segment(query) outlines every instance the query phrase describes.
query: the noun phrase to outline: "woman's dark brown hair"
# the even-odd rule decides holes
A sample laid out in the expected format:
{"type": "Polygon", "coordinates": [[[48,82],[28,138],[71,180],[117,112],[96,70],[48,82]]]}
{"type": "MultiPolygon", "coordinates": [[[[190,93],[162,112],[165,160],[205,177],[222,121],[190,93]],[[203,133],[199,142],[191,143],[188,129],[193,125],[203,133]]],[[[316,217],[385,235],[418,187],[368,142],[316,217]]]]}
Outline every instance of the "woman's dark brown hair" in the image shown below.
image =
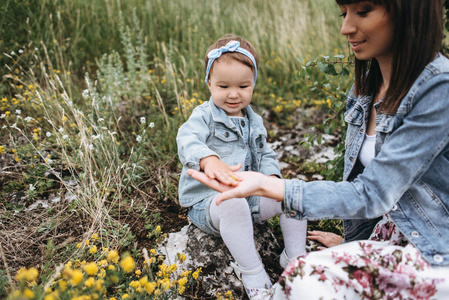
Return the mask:
{"type": "MultiPolygon", "coordinates": [[[[441,48],[443,37],[443,5],[442,0],[370,0],[371,3],[384,6],[392,18],[394,31],[393,36],[393,60],[391,82],[381,105],[381,112],[395,114],[400,103],[426,65],[432,61],[441,48]]],[[[355,59],[355,89],[356,95],[374,95],[378,92],[382,79],[379,66],[375,58],[368,61],[355,59]]],[[[336,0],[337,4],[342,5],[363,2],[362,0],[336,0]]]]}

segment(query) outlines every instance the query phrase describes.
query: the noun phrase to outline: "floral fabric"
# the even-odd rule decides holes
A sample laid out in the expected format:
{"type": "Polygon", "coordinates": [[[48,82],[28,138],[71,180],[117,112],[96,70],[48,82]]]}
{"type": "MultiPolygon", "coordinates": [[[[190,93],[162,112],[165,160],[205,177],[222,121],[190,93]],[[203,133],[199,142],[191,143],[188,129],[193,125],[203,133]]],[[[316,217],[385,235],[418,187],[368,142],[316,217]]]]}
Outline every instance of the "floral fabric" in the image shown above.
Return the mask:
{"type": "Polygon", "coordinates": [[[408,244],[404,247],[395,245],[387,241],[357,241],[344,244],[321,251],[312,252],[291,262],[283,272],[276,286],[274,299],[412,299],[416,300],[433,299],[449,299],[449,267],[431,267],[422,257],[412,244],[408,244]]]}

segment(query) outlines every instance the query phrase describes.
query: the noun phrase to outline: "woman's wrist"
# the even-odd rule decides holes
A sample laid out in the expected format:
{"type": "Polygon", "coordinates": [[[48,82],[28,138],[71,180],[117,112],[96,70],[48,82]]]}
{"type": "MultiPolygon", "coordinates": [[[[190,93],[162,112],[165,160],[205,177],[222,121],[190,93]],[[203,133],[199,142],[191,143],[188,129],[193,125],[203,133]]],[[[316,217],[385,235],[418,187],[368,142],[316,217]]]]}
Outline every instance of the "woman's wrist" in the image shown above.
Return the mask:
{"type": "Polygon", "coordinates": [[[263,176],[263,180],[260,180],[260,188],[259,186],[260,191],[260,195],[265,197],[274,199],[279,202],[283,201],[284,197],[284,183],[282,179],[276,177],[270,176],[263,176]]]}

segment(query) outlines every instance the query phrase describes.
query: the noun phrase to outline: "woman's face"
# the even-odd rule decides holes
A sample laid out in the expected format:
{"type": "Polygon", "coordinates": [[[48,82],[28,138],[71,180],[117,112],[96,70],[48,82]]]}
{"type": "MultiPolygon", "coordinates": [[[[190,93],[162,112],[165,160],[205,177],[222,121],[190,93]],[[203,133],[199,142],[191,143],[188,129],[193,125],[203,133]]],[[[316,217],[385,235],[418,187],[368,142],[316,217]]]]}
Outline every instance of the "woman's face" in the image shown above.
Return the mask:
{"type": "Polygon", "coordinates": [[[358,3],[342,5],[340,7],[342,12],[343,22],[341,29],[341,33],[348,37],[348,41],[357,59],[362,60],[368,60],[372,58],[376,58],[380,64],[386,62],[391,63],[393,51],[392,52],[393,36],[393,23],[390,15],[384,6],[374,4],[368,1],[364,1],[358,3]]]}

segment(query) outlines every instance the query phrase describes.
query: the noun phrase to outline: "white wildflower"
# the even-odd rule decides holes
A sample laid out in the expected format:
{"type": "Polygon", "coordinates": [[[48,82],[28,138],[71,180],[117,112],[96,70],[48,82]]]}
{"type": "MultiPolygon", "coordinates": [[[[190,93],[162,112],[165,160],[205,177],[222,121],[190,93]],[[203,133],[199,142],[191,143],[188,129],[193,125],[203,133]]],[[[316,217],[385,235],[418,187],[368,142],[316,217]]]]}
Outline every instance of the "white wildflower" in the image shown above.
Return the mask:
{"type": "Polygon", "coordinates": [[[66,135],[63,135],[62,139],[63,137],[63,141],[64,140],[68,138],[70,136],[66,135]]]}
{"type": "Polygon", "coordinates": [[[140,123],[143,124],[147,123],[146,122],[146,118],[145,117],[141,117],[140,119],[140,123]]]}
{"type": "Polygon", "coordinates": [[[155,125],[154,122],[152,122],[149,124],[149,128],[154,128],[155,125]]]}
{"type": "Polygon", "coordinates": [[[34,191],[36,188],[32,185],[34,184],[29,184],[29,189],[30,191],[34,191]]]}
{"type": "Polygon", "coordinates": [[[13,51],[12,50],[10,54],[12,55],[15,55],[15,52],[13,51]]]}
{"type": "Polygon", "coordinates": [[[82,97],[86,99],[89,95],[89,90],[87,89],[85,89],[82,94],[82,97]]]}
{"type": "Polygon", "coordinates": [[[49,137],[51,136],[51,133],[50,132],[46,132],[46,136],[49,137]]]}
{"type": "Polygon", "coordinates": [[[6,116],[6,114],[1,114],[0,117],[2,119],[4,119],[6,116]]]}
{"type": "Polygon", "coordinates": [[[139,142],[141,142],[142,138],[140,135],[136,137],[136,141],[139,142]]]}
{"type": "Polygon", "coordinates": [[[93,150],[94,148],[93,144],[91,144],[87,147],[89,147],[89,150],[93,150]]]}
{"type": "Polygon", "coordinates": [[[17,124],[15,123],[9,127],[17,129],[17,124]]]}
{"type": "Polygon", "coordinates": [[[6,129],[7,127],[7,125],[3,125],[2,128],[2,129],[6,129]]]}
{"type": "Polygon", "coordinates": [[[61,133],[64,132],[64,128],[62,127],[60,127],[58,131],[61,133]]]}
{"type": "Polygon", "coordinates": [[[20,50],[17,51],[20,53],[20,54],[24,52],[21,48],[20,50]]]}
{"type": "Polygon", "coordinates": [[[31,123],[32,118],[28,116],[28,117],[25,118],[25,121],[29,123],[30,121],[31,123]]]}
{"type": "Polygon", "coordinates": [[[104,118],[99,118],[98,121],[100,123],[104,121],[104,118]]]}
{"type": "Polygon", "coordinates": [[[21,110],[18,109],[16,110],[15,111],[16,114],[21,114],[21,110]]]}
{"type": "Polygon", "coordinates": [[[36,51],[38,51],[38,48],[36,47],[33,49],[36,51]]]}

